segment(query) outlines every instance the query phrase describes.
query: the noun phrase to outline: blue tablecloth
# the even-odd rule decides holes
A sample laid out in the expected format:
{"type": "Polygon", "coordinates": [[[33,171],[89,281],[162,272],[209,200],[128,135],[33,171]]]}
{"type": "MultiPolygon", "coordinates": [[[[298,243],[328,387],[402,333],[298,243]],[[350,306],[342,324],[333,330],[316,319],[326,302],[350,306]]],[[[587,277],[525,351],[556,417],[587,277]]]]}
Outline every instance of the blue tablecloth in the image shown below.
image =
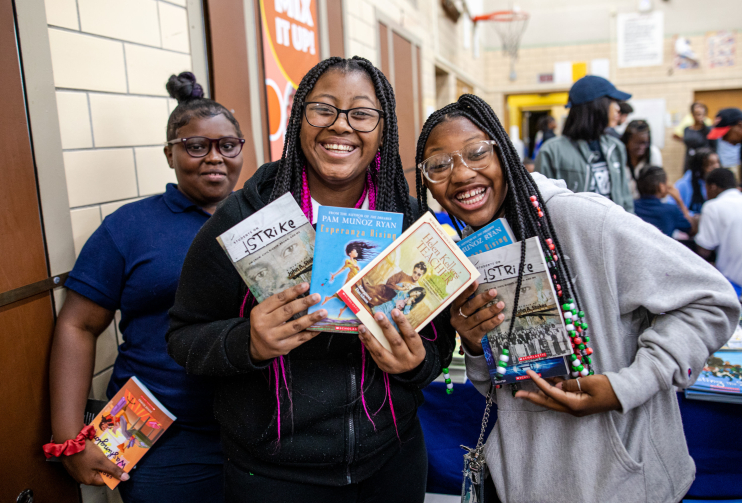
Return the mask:
{"type": "MultiPolygon", "coordinates": [[[[696,464],[696,479],[687,496],[696,499],[742,499],[742,405],[686,400],[682,394],[677,394],[690,453],[696,464]]],[[[446,395],[444,383],[434,382],[424,390],[425,403],[418,411],[425,436],[429,460],[427,492],[460,495],[464,452],[460,445],[474,446],[478,439],[485,401],[470,382],[454,385],[454,394],[446,395]]],[[[487,434],[497,418],[496,406],[493,405],[487,434]]]]}

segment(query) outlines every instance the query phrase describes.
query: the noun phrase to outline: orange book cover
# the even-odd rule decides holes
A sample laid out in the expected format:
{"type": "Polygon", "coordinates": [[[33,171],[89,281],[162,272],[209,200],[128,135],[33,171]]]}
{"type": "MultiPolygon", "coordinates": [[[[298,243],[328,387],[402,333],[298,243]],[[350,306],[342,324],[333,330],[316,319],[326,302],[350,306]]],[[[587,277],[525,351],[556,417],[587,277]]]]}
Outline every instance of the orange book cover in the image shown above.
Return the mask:
{"type": "MultiPolygon", "coordinates": [[[[131,377],[91,423],[96,431],[93,441],[104,453],[106,457],[128,473],[170,426],[176,419],[151,393],[136,377],[131,377]]],[[[114,489],[120,481],[106,474],[101,474],[104,481],[109,488],[114,489]]]]}

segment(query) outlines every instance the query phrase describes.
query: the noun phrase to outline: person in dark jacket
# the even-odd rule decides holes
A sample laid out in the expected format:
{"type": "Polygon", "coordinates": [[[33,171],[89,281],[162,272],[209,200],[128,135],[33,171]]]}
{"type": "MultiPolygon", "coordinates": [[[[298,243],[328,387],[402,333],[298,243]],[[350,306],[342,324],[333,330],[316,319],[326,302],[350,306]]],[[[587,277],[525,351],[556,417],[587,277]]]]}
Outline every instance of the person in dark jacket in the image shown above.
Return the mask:
{"type": "Polygon", "coordinates": [[[291,192],[310,220],[315,221],[319,204],[364,208],[403,213],[406,228],[418,217],[417,202],[410,197],[400,159],[393,89],[383,74],[368,61],[357,56],[351,59],[330,58],[319,63],[302,80],[296,92],[281,160],[263,165],[244,186],[225,201],[195,239],[185,261],[167,336],[170,355],[191,374],[213,376],[217,388],[214,410],[221,427],[225,461],[225,501],[273,502],[354,501],[362,494],[365,501],[423,502],[427,475],[427,458],[423,436],[416,413],[423,400],[422,391],[450,361],[455,341],[449,315],[440,316],[417,335],[398,309],[391,312],[400,334],[381,312],[375,316],[394,349],[389,353],[361,326],[359,336],[308,331],[304,330],[327,315],[323,309],[287,323],[293,315],[320,301],[318,294],[302,297],[310,287],[305,283],[275,295],[257,305],[215,238],[286,192],[291,192]]]}

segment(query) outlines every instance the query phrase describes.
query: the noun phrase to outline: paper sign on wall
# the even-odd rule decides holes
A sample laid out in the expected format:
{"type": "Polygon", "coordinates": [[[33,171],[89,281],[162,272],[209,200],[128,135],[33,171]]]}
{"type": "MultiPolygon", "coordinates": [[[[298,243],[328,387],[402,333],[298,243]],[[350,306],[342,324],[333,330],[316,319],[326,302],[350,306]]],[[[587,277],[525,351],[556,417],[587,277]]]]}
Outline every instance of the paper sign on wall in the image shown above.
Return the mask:
{"type": "Polygon", "coordinates": [[[663,61],[664,39],[664,16],[661,10],[649,13],[634,13],[618,14],[617,19],[617,64],[619,68],[654,66],[661,65],[663,61]]]}

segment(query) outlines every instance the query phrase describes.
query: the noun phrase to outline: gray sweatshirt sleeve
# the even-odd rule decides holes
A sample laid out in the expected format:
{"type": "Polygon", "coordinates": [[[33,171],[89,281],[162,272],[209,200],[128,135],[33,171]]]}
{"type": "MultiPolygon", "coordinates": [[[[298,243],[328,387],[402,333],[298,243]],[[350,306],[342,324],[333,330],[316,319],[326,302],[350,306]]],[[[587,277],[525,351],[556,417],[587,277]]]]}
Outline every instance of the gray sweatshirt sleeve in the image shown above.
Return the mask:
{"type": "MultiPolygon", "coordinates": [[[[619,307],[622,319],[643,307],[657,316],[653,323],[637,336],[637,351],[632,363],[617,372],[606,372],[624,413],[644,403],[656,393],[674,386],[686,388],[695,382],[709,354],[717,350],[730,338],[739,319],[740,305],[730,284],[718,271],[681,244],[665,236],[655,228],[636,217],[627,215],[618,206],[608,210],[601,235],[602,239],[601,248],[606,280],[605,286],[614,304],[619,307]]],[[[627,334],[605,334],[616,338],[627,334]]]]}

